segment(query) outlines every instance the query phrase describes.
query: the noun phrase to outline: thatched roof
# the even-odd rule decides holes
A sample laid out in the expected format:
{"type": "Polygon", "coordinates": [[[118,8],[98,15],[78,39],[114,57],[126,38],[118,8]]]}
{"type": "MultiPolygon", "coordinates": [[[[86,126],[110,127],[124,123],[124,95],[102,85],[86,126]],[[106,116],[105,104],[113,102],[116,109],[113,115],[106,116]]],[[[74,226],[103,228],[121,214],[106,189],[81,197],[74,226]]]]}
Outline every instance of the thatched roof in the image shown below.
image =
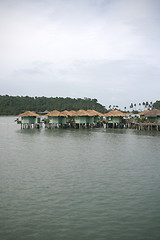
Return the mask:
{"type": "Polygon", "coordinates": [[[104,114],[100,113],[99,114],[100,117],[104,117],[104,114]]]}
{"type": "Polygon", "coordinates": [[[59,117],[68,117],[68,114],[64,112],[60,112],[59,115],[59,117]]]}
{"type": "Polygon", "coordinates": [[[140,116],[143,116],[151,110],[146,110],[144,111],[139,113],[140,116]]]}
{"type": "Polygon", "coordinates": [[[103,115],[106,117],[127,117],[125,116],[127,115],[122,112],[118,110],[113,110],[103,115]]]}
{"type": "Polygon", "coordinates": [[[76,116],[76,111],[72,110],[70,111],[69,112],[69,116],[72,116],[70,117],[75,116],[76,116]]]}
{"type": "Polygon", "coordinates": [[[34,112],[30,111],[27,111],[19,115],[19,117],[36,117],[40,118],[42,117],[34,112]]]}
{"type": "Polygon", "coordinates": [[[61,112],[62,114],[69,115],[69,111],[65,110],[61,112]]]}
{"type": "Polygon", "coordinates": [[[76,112],[76,116],[89,116],[89,113],[88,115],[87,111],[80,109],[82,110],[80,110],[76,112]]]}
{"type": "Polygon", "coordinates": [[[101,116],[99,117],[105,116],[103,114],[94,110],[87,110],[87,112],[89,115],[90,116],[101,116]]]}
{"type": "Polygon", "coordinates": [[[60,112],[56,110],[55,110],[53,111],[52,111],[45,115],[45,116],[56,117],[66,117],[69,116],[65,113],[67,112],[60,112]]]}
{"type": "Polygon", "coordinates": [[[45,116],[58,117],[60,113],[59,111],[55,110],[52,111],[45,115],[45,116]]]}
{"type": "Polygon", "coordinates": [[[154,109],[150,111],[143,115],[146,117],[156,117],[160,116],[160,110],[156,109],[154,109]]]}

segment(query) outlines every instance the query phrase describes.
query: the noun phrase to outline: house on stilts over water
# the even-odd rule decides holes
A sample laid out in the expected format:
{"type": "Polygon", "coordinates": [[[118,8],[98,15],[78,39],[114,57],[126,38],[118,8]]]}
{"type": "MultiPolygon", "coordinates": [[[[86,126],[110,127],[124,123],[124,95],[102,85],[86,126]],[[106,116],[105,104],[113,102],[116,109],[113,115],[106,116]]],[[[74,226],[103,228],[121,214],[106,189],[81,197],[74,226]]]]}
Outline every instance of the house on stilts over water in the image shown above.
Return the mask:
{"type": "Polygon", "coordinates": [[[23,113],[19,115],[18,114],[18,118],[20,118],[20,120],[17,120],[17,123],[21,124],[21,128],[38,128],[42,126],[41,120],[41,116],[35,113],[36,112],[29,111],[27,111],[23,113]]]}
{"type": "Polygon", "coordinates": [[[63,127],[61,128],[68,127],[79,128],[94,127],[99,126],[98,124],[102,121],[103,115],[103,114],[93,110],[87,110],[87,111],[80,109],[82,110],[76,111],[68,111],[66,110],[62,112],[60,112],[56,110],[52,111],[45,115],[48,118],[44,120],[45,126],[47,128],[63,127]]]}
{"type": "Polygon", "coordinates": [[[145,114],[149,112],[150,112],[150,110],[146,110],[144,111],[143,111],[139,113],[140,119],[144,118],[145,114]]]}
{"type": "Polygon", "coordinates": [[[67,127],[73,127],[74,129],[75,125],[75,121],[76,111],[72,110],[71,111],[65,110],[60,113],[67,115],[66,124],[67,127]]]}
{"type": "Polygon", "coordinates": [[[106,117],[106,125],[108,129],[108,127],[111,128],[123,128],[125,125],[124,117],[127,117],[126,114],[125,114],[122,112],[118,110],[113,110],[103,115],[106,117]]]}
{"type": "Polygon", "coordinates": [[[151,110],[148,112],[144,114],[144,116],[148,122],[152,122],[153,124],[153,122],[158,123],[160,123],[160,110],[156,109],[152,109],[154,110],[151,110]]]}
{"type": "Polygon", "coordinates": [[[48,128],[55,128],[55,127],[59,128],[61,125],[61,127],[66,126],[67,122],[67,114],[65,113],[60,112],[56,110],[54,110],[45,115],[46,117],[47,115],[47,118],[45,122],[45,127],[48,128]]]}
{"type": "Polygon", "coordinates": [[[101,113],[94,110],[87,110],[88,115],[89,115],[88,119],[88,123],[94,126],[99,127],[103,124],[102,123],[104,115],[101,113]]]}

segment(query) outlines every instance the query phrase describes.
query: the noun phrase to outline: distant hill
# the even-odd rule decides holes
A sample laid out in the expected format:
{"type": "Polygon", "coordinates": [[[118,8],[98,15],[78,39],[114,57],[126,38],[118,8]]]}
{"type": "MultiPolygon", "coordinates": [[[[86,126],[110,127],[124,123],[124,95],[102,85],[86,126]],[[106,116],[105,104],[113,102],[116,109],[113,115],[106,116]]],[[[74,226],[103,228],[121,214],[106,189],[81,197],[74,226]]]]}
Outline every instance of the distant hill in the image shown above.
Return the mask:
{"type": "Polygon", "coordinates": [[[102,113],[106,112],[106,107],[97,102],[97,99],[85,98],[84,99],[78,98],[72,98],[66,97],[68,98],[57,97],[53,98],[53,97],[48,98],[43,96],[41,97],[18,96],[17,96],[0,95],[0,115],[17,115],[23,112],[28,110],[38,112],[42,112],[46,110],[50,111],[53,110],[63,111],[64,110],[73,110],[78,111],[76,110],[82,109],[86,110],[89,109],[93,109],[102,113]]]}

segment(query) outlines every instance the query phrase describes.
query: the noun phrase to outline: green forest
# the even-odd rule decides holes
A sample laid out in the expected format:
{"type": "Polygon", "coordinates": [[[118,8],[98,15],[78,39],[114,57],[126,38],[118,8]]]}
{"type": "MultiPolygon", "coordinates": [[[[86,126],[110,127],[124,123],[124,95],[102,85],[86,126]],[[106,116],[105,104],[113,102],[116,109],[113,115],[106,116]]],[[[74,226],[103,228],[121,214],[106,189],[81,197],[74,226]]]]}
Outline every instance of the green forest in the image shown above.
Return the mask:
{"type": "Polygon", "coordinates": [[[88,109],[92,109],[98,111],[102,113],[106,112],[106,107],[97,102],[97,99],[85,98],[84,99],[78,98],[77,99],[73,98],[74,99],[67,97],[65,98],[61,97],[57,97],[53,98],[53,97],[48,98],[43,96],[41,97],[18,96],[16,96],[0,95],[0,115],[17,115],[25,111],[29,111],[42,112],[46,110],[50,111],[55,110],[61,111],[66,110],[71,111],[69,110],[74,110],[76,111],[82,109],[86,110],[88,109]]]}
{"type": "MultiPolygon", "coordinates": [[[[0,95],[0,115],[17,115],[25,111],[43,112],[47,110],[49,111],[56,110],[61,111],[66,110],[71,111],[69,110],[74,110],[76,111],[82,109],[86,110],[88,109],[92,109],[100,112],[103,113],[107,112],[107,109],[102,104],[98,103],[98,99],[84,98],[85,99],[79,98],[75,98],[65,97],[67,98],[59,97],[43,97],[45,96],[40,97],[18,96],[0,95]]],[[[147,110],[148,107],[153,108],[160,109],[160,100],[158,100],[150,106],[147,101],[140,105],[144,105],[147,110]]],[[[109,109],[118,109],[118,105],[111,107],[111,105],[110,104],[109,109]]],[[[131,104],[130,109],[131,107],[131,111],[134,111],[134,105],[136,108],[136,104],[131,104]]],[[[123,108],[126,109],[126,107],[123,108]]]]}

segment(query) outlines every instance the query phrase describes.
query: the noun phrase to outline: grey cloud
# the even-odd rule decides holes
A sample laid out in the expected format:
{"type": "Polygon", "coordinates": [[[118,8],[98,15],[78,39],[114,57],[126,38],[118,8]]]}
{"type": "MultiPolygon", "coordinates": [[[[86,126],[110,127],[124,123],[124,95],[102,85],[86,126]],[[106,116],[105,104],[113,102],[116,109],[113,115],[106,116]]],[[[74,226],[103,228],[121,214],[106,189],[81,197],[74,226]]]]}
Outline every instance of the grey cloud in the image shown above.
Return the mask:
{"type": "Polygon", "coordinates": [[[36,95],[82,97],[87,96],[93,98],[97,98],[103,105],[114,104],[123,105],[134,100],[140,101],[145,98],[149,101],[153,101],[159,98],[159,91],[160,85],[159,80],[160,74],[159,65],[160,61],[159,46],[160,30],[159,26],[160,18],[159,12],[160,6],[160,2],[156,0],[137,0],[133,1],[123,0],[84,0],[80,1],[70,0],[48,0],[44,1],[40,0],[22,0],[16,1],[6,0],[0,2],[2,20],[0,26],[1,33],[0,48],[1,56],[0,58],[1,94],[36,95]]]}

